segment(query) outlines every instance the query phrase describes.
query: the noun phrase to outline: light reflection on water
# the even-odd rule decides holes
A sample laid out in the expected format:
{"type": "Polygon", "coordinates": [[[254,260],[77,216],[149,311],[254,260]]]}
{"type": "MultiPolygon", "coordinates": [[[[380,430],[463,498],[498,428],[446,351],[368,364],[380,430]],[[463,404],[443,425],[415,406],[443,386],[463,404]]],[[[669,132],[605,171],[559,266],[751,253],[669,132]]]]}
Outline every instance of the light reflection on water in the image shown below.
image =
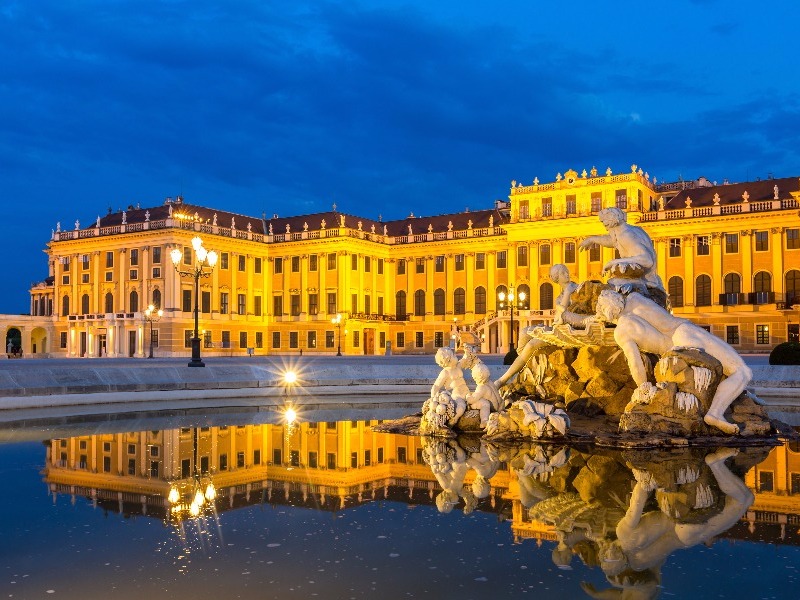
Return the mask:
{"type": "Polygon", "coordinates": [[[495,447],[467,437],[446,441],[370,431],[381,411],[372,410],[348,420],[309,422],[306,414],[290,425],[252,423],[206,426],[196,421],[176,420],[171,428],[130,432],[81,433],[37,443],[0,445],[4,486],[0,555],[0,594],[6,597],[97,597],[110,594],[161,597],[180,595],[273,598],[346,598],[385,597],[494,598],[533,594],[555,597],[792,597],[800,565],[800,454],[790,447],[741,449],[737,451],[688,449],[666,453],[532,445],[495,447]]]}

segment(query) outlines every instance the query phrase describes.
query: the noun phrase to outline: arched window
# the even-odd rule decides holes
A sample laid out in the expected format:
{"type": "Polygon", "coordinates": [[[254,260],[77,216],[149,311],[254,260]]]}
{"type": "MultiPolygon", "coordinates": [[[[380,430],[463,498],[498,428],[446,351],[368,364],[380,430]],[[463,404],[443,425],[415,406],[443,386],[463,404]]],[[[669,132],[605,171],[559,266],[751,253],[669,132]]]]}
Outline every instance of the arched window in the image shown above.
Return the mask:
{"type": "Polygon", "coordinates": [[[443,289],[439,288],[434,291],[434,305],[433,309],[434,315],[445,315],[445,293],[443,289]]]}
{"type": "Polygon", "coordinates": [[[108,292],[105,296],[105,313],[114,313],[114,297],[112,293],[108,292]]]}
{"type": "Polygon", "coordinates": [[[414,297],[414,312],[415,316],[425,316],[425,291],[420,289],[415,292],[414,297]]]}
{"type": "Polygon", "coordinates": [[[139,301],[138,292],[134,290],[130,294],[130,304],[129,308],[130,312],[139,312],[139,301]]]}
{"type": "Polygon", "coordinates": [[[517,296],[518,300],[516,304],[516,307],[523,310],[528,310],[530,306],[530,287],[526,284],[522,284],[517,287],[517,296]]]}
{"type": "Polygon", "coordinates": [[[741,293],[741,276],[737,273],[728,273],[724,278],[724,294],[737,294],[741,293]]]}
{"type": "Polygon", "coordinates": [[[771,279],[771,274],[765,271],[761,271],[756,273],[754,277],[754,284],[753,291],[757,293],[760,292],[772,292],[771,279]]]}
{"type": "Polygon", "coordinates": [[[90,303],[90,299],[88,294],[84,294],[81,299],[81,314],[85,315],[89,313],[90,303]]]}
{"type": "Polygon", "coordinates": [[[475,289],[475,314],[486,314],[486,289],[480,285],[479,287],[475,289]]]}
{"type": "Polygon", "coordinates": [[[549,282],[545,282],[541,284],[539,293],[540,295],[540,310],[548,310],[553,309],[553,286],[549,282]]]}
{"type": "Polygon", "coordinates": [[[161,291],[158,289],[154,289],[152,293],[152,302],[153,306],[156,310],[161,308],[161,291]]]}
{"type": "Polygon", "coordinates": [[[466,311],[465,306],[465,290],[462,288],[457,288],[454,292],[454,314],[459,315],[464,315],[466,311]]]}
{"type": "Polygon", "coordinates": [[[695,285],[695,302],[696,306],[711,306],[711,278],[707,275],[700,275],[696,278],[695,285]]]}
{"type": "Polygon", "coordinates": [[[395,297],[396,305],[396,318],[400,320],[405,320],[407,315],[406,302],[406,292],[401,290],[397,292],[395,297]]]}
{"type": "Polygon", "coordinates": [[[785,276],[785,290],[787,307],[790,307],[795,304],[800,304],[800,271],[796,270],[789,270],[785,276]]]}
{"type": "Polygon", "coordinates": [[[62,298],[62,305],[61,316],[68,316],[70,313],[70,300],[68,295],[64,295],[62,298]]]}
{"type": "Polygon", "coordinates": [[[508,293],[508,288],[504,285],[498,285],[495,292],[496,298],[500,299],[499,298],[501,293],[506,297],[508,293]]]}
{"type": "Polygon", "coordinates": [[[668,291],[670,302],[673,307],[681,307],[684,305],[683,292],[683,281],[681,277],[677,276],[672,276],[668,282],[668,291]]]}

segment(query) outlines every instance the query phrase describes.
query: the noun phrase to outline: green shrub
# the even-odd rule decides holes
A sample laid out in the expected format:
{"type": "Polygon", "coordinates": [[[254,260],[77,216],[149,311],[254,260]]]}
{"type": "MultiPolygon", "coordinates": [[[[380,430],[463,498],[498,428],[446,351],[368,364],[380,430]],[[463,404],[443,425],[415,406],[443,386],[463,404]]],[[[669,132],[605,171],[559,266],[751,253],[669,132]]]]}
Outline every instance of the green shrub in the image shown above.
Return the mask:
{"type": "Polygon", "coordinates": [[[800,365],[800,342],[786,342],[778,345],[771,351],[769,359],[769,365],[800,365]]]}

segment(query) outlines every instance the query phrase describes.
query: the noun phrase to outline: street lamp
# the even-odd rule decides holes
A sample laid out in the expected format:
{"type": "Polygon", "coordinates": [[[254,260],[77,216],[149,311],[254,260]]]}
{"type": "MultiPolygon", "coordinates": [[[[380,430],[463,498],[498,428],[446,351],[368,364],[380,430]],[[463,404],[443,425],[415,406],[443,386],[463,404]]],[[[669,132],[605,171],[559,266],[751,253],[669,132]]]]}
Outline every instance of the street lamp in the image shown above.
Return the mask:
{"type": "Polygon", "coordinates": [[[341,347],[341,331],[342,323],[344,319],[341,314],[342,313],[337,313],[337,315],[331,319],[331,323],[337,327],[338,333],[338,339],[337,356],[342,356],[341,347]]]}
{"type": "Polygon", "coordinates": [[[208,509],[214,510],[217,491],[209,476],[205,482],[201,480],[202,473],[198,469],[198,430],[195,426],[193,430],[193,471],[191,482],[181,481],[180,486],[174,482],[170,487],[167,498],[171,506],[170,510],[173,517],[180,521],[186,517],[196,519],[208,509]]]}
{"type": "Polygon", "coordinates": [[[153,323],[158,322],[163,315],[163,310],[161,309],[156,310],[153,304],[150,304],[144,312],[145,321],[150,324],[150,335],[149,352],[148,359],[153,359],[153,323]]]}
{"type": "Polygon", "coordinates": [[[514,307],[516,302],[523,303],[526,297],[525,292],[515,293],[513,284],[509,288],[508,294],[502,291],[498,293],[499,307],[501,309],[505,308],[506,302],[510,310],[510,335],[509,350],[504,359],[504,364],[512,364],[517,357],[517,353],[514,346],[514,307]]]}
{"type": "Polygon", "coordinates": [[[187,275],[193,277],[195,282],[194,325],[194,335],[191,340],[192,358],[188,365],[190,367],[206,367],[200,356],[199,319],[199,278],[210,276],[218,258],[217,252],[205,250],[200,236],[195,236],[191,241],[195,256],[192,267],[184,271],[179,268],[183,258],[183,252],[177,247],[172,250],[170,255],[177,273],[182,276],[187,275]]]}

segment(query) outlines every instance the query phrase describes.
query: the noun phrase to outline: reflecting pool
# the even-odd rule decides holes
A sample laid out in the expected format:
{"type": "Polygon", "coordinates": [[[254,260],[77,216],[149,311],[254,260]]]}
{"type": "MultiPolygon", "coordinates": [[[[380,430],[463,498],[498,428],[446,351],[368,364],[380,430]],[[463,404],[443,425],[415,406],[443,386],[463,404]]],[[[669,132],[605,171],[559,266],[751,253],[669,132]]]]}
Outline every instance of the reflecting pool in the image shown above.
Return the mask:
{"type": "Polygon", "coordinates": [[[14,441],[0,445],[0,466],[4,491],[0,516],[0,597],[27,598],[173,597],[276,598],[510,598],[526,595],[550,598],[795,598],[800,580],[800,447],[685,450],[663,453],[533,445],[495,447],[467,437],[447,441],[375,432],[370,427],[409,410],[371,410],[272,416],[268,418],[219,413],[212,417],[170,416],[127,422],[53,424],[16,431],[14,441]]]}

